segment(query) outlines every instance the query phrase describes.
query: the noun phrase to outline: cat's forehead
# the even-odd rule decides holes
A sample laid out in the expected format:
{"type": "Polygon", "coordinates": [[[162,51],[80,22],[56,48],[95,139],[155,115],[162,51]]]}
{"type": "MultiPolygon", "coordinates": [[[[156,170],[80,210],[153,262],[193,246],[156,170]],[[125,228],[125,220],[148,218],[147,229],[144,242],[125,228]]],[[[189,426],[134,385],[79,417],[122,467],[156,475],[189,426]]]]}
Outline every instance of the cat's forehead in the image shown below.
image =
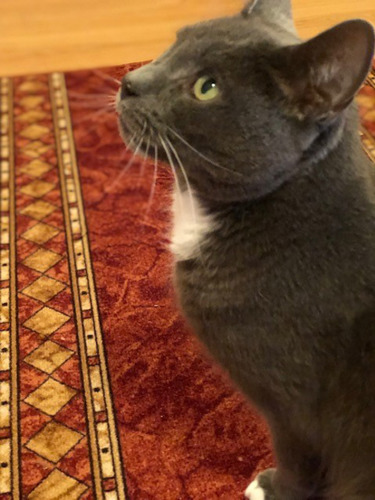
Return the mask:
{"type": "Polygon", "coordinates": [[[246,42],[251,42],[255,43],[267,37],[266,28],[259,23],[255,23],[248,19],[246,19],[241,16],[234,16],[232,17],[222,18],[205,21],[195,24],[186,26],[179,30],[177,34],[177,42],[200,43],[206,43],[221,42],[223,45],[228,44],[246,42]]]}
{"type": "Polygon", "coordinates": [[[182,73],[188,73],[201,66],[216,67],[229,65],[243,55],[248,54],[259,46],[270,40],[267,30],[260,26],[261,23],[254,23],[240,16],[215,19],[187,26],[178,31],[175,44],[170,49],[167,59],[171,71],[177,71],[179,76],[182,73]]]}
{"type": "Polygon", "coordinates": [[[194,74],[200,71],[214,69],[231,71],[232,65],[238,65],[238,59],[250,59],[253,55],[257,56],[265,50],[269,50],[280,44],[280,33],[273,27],[266,23],[258,16],[251,16],[247,18],[240,15],[230,17],[214,19],[187,26],[178,31],[176,42],[154,63],[171,78],[176,79],[183,78],[188,75],[194,74]]]}

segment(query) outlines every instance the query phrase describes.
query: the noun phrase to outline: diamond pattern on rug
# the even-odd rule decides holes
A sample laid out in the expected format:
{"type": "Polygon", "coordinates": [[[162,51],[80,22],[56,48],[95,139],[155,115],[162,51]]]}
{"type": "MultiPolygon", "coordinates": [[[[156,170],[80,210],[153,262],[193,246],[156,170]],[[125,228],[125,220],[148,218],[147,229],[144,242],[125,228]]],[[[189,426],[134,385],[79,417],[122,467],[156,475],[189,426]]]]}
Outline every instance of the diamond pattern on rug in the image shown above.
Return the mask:
{"type": "Polygon", "coordinates": [[[48,307],[44,307],[26,321],[24,322],[24,326],[40,334],[41,337],[47,337],[56,331],[65,323],[69,320],[68,316],[60,312],[55,310],[48,307]]]}
{"type": "MultiPolygon", "coordinates": [[[[91,468],[88,454],[80,459],[81,468],[87,471],[84,482],[71,462],[61,462],[67,454],[73,453],[77,445],[87,434],[79,363],[69,364],[69,376],[62,379],[60,375],[71,359],[78,356],[69,271],[66,260],[65,228],[61,208],[59,178],[48,83],[46,76],[15,78],[16,181],[18,248],[18,264],[19,304],[22,309],[20,342],[21,406],[21,427],[22,455],[27,464],[22,475],[22,490],[25,498],[37,500],[75,499],[92,490],[91,468]],[[83,415],[61,421],[60,415],[75,413],[78,409],[83,415]],[[60,461],[64,470],[60,470],[60,461]]],[[[2,299],[8,300],[4,289],[2,299]]]]}
{"type": "Polygon", "coordinates": [[[34,180],[19,190],[23,193],[32,196],[36,198],[39,198],[46,194],[54,188],[54,185],[48,182],[43,181],[39,180],[34,180]]]}
{"type": "Polygon", "coordinates": [[[55,470],[28,496],[28,500],[56,500],[57,498],[60,500],[75,500],[81,497],[81,495],[88,489],[83,484],[77,481],[58,470],[55,470]]]}
{"type": "Polygon", "coordinates": [[[28,240],[37,244],[41,244],[45,243],[55,236],[59,233],[58,229],[50,226],[42,222],[40,222],[22,234],[22,237],[28,240]]]}
{"type": "Polygon", "coordinates": [[[31,140],[40,139],[45,136],[49,133],[49,128],[44,126],[39,125],[36,123],[34,124],[29,126],[24,129],[20,132],[20,135],[28,139],[33,139],[31,140]]]}
{"type": "MultiPolygon", "coordinates": [[[[28,175],[32,177],[38,177],[44,174],[50,170],[51,170],[52,166],[48,163],[45,162],[38,159],[36,159],[26,164],[22,169],[21,167],[21,171],[28,175]]],[[[42,119],[46,116],[43,114],[42,119]]]]}
{"type": "Polygon", "coordinates": [[[34,270],[38,271],[42,273],[48,270],[60,261],[64,257],[54,252],[43,248],[39,248],[38,250],[24,259],[22,263],[28,267],[34,270]]]}
{"type": "Polygon", "coordinates": [[[75,390],[51,378],[48,378],[45,383],[40,386],[25,399],[25,402],[34,407],[42,411],[48,415],[52,416],[59,412],[72,398],[76,394],[75,390]]]}
{"type": "Polygon", "coordinates": [[[82,438],[81,434],[59,423],[51,421],[25,445],[31,450],[50,461],[56,463],[72,449],[78,442],[82,438]]]}
{"type": "Polygon", "coordinates": [[[25,361],[36,368],[46,373],[50,374],[56,370],[72,356],[73,352],[70,350],[65,348],[54,342],[48,340],[36,349],[25,358],[25,361]]]}
{"type": "Polygon", "coordinates": [[[23,152],[26,156],[28,156],[32,158],[36,158],[39,157],[48,151],[51,147],[51,146],[45,144],[40,141],[35,141],[30,143],[24,147],[23,152]]]}
{"type": "MultiPolygon", "coordinates": [[[[92,462],[100,467],[93,466],[93,474],[96,496],[102,498],[105,491],[115,491],[119,500],[125,500],[126,497],[112,403],[101,328],[92,266],[80,185],[78,168],[70,125],[70,114],[68,106],[64,76],[55,72],[50,78],[50,85],[57,136],[61,182],[64,187],[63,206],[65,219],[70,229],[68,237],[69,243],[69,257],[77,316],[77,327],[81,350],[86,355],[81,357],[81,366],[86,378],[84,383],[86,395],[91,395],[87,399],[87,416],[91,447],[92,462]],[[90,339],[84,335],[86,331],[84,323],[87,319],[92,319],[90,339]],[[90,355],[94,351],[87,346],[93,340],[97,345],[97,353],[90,355]],[[101,442],[105,439],[106,445],[102,447],[101,442]],[[107,479],[107,475],[109,469],[111,476],[107,479]],[[77,269],[77,260],[81,269],[77,269]],[[105,424],[98,428],[99,423],[105,424]]],[[[62,377],[68,376],[66,371],[62,377]]]]}
{"type": "Polygon", "coordinates": [[[43,302],[46,302],[53,298],[56,295],[66,288],[66,285],[54,279],[50,278],[46,276],[41,276],[35,281],[30,285],[23,289],[22,292],[27,295],[43,302]]]}
{"type": "Polygon", "coordinates": [[[55,211],[56,207],[51,204],[43,200],[39,200],[35,202],[28,205],[19,212],[23,215],[25,215],[37,220],[41,220],[49,215],[55,211]]]}

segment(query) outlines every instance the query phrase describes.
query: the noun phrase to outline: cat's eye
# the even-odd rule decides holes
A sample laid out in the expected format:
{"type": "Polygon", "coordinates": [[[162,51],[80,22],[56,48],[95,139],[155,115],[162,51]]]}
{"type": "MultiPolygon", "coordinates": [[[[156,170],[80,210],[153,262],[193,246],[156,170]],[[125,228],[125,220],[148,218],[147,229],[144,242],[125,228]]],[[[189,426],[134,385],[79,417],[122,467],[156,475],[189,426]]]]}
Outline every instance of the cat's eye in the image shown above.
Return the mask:
{"type": "Polygon", "coordinates": [[[203,76],[198,79],[195,83],[193,89],[194,95],[198,100],[203,101],[208,101],[213,99],[217,97],[219,93],[219,90],[215,79],[211,77],[203,76]]]}

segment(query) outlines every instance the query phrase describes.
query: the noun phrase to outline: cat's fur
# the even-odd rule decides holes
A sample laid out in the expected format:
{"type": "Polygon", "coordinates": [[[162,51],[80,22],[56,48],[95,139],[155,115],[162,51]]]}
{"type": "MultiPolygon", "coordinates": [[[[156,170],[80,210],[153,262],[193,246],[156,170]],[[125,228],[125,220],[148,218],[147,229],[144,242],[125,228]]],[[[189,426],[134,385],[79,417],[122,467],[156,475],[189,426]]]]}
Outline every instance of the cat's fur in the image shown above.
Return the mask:
{"type": "Polygon", "coordinates": [[[175,165],[185,207],[196,202],[200,209],[185,227],[174,228],[180,235],[175,268],[176,289],[183,312],[200,339],[269,422],[279,469],[266,471],[247,491],[248,498],[272,500],[375,500],[375,168],[363,153],[358,132],[358,116],[352,101],[369,69],[374,47],[374,32],[364,21],[347,22],[303,44],[295,33],[289,0],[261,0],[250,2],[238,16],[205,22],[182,30],[172,48],[156,61],[125,76],[118,106],[122,133],[126,138],[145,131],[154,148],[170,150],[164,157],[175,165]],[[205,102],[195,101],[190,88],[201,75],[214,76],[221,91],[217,99],[205,102]],[[187,192],[187,182],[171,146],[172,141],[191,186],[193,200],[187,192]],[[184,253],[184,236],[191,248],[184,253]],[[175,135],[177,131],[196,151],[175,135]]]}

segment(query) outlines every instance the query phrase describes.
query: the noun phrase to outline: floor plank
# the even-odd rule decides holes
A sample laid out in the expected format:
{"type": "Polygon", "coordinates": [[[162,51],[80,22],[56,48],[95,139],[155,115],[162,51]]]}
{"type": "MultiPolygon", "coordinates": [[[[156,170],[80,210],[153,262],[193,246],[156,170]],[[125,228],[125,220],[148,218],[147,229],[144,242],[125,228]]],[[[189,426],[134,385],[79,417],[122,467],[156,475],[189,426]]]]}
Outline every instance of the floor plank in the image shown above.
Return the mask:
{"type": "MultiPolygon", "coordinates": [[[[242,7],[242,0],[0,0],[0,76],[120,64],[126,61],[147,60],[156,56],[163,51],[174,38],[175,31],[185,24],[208,18],[234,13],[242,7]]],[[[299,31],[303,37],[308,37],[344,19],[362,16],[375,24],[375,0],[293,0],[296,20],[299,31]]]]}

